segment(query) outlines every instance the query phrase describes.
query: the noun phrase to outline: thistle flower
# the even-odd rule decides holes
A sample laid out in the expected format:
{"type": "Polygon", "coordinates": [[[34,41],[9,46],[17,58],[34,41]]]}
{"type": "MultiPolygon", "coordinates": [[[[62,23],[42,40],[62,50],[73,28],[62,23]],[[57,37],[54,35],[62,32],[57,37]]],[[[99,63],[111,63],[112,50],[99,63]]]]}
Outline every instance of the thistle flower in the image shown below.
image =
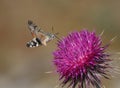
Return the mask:
{"type": "Polygon", "coordinates": [[[53,52],[54,58],[53,63],[55,64],[57,71],[58,72],[60,76],[60,80],[62,80],[62,87],[68,83],[68,87],[76,88],[75,87],[78,86],[77,88],[100,88],[102,87],[101,78],[102,77],[109,79],[108,74],[109,70],[107,69],[110,68],[109,61],[111,61],[108,57],[110,56],[104,52],[108,46],[109,45],[103,46],[102,47],[102,43],[101,36],[97,36],[95,32],[90,32],[87,30],[83,30],[79,32],[73,32],[71,33],[66,37],[60,40],[57,44],[58,48],[53,52]]]}

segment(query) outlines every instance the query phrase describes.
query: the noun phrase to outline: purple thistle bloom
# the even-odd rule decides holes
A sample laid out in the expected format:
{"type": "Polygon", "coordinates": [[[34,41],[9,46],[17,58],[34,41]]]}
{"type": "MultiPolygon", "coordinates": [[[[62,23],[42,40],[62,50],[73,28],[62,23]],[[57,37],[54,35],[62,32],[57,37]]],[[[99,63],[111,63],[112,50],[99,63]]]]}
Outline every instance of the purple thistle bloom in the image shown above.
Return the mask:
{"type": "Polygon", "coordinates": [[[108,68],[111,68],[109,64],[109,61],[112,61],[108,58],[109,56],[109,55],[105,53],[105,49],[109,46],[108,45],[104,46],[102,46],[102,41],[100,37],[95,34],[95,32],[90,32],[86,30],[83,30],[79,32],[73,32],[71,33],[66,37],[60,40],[57,45],[58,45],[58,49],[54,51],[53,56],[54,54],[54,61],[53,61],[55,65],[60,76],[60,80],[63,80],[61,84],[62,84],[62,88],[65,84],[69,83],[68,87],[72,86],[72,88],[76,88],[74,87],[78,86],[78,88],[90,88],[92,87],[97,88],[101,88],[102,86],[101,80],[100,79],[101,77],[105,77],[105,78],[109,79],[108,76],[108,72],[109,72],[108,68]]]}

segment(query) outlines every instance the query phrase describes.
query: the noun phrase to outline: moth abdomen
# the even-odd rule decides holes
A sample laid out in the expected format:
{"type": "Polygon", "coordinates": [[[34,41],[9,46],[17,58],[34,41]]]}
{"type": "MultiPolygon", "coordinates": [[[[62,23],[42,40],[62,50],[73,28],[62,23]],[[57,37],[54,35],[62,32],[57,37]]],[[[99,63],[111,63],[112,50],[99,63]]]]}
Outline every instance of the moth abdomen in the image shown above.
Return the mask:
{"type": "Polygon", "coordinates": [[[42,44],[39,38],[33,38],[31,41],[27,42],[26,46],[29,47],[38,47],[39,45],[43,45],[42,44]]]}

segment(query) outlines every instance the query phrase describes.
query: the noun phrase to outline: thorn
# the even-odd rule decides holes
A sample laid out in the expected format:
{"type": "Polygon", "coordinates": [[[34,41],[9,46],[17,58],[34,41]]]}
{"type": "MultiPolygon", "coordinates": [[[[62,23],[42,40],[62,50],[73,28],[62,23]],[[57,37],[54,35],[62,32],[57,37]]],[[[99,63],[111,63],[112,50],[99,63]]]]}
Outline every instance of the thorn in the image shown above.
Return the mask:
{"type": "Polygon", "coordinates": [[[117,37],[116,35],[115,37],[113,37],[110,41],[110,42],[114,41],[117,37]]]}
{"type": "Polygon", "coordinates": [[[44,72],[47,74],[53,73],[53,71],[47,71],[49,72],[44,72]]]}
{"type": "Polygon", "coordinates": [[[104,88],[106,88],[104,84],[103,87],[104,88]]]}
{"type": "Polygon", "coordinates": [[[58,85],[57,85],[53,88],[58,88],[60,86],[58,85]]]}
{"type": "Polygon", "coordinates": [[[103,35],[104,31],[105,30],[103,30],[100,35],[101,37],[103,35]]]}
{"type": "Polygon", "coordinates": [[[107,48],[110,44],[111,46],[111,43],[118,37],[116,36],[112,38],[106,46],[107,48]]]}
{"type": "Polygon", "coordinates": [[[114,52],[114,54],[120,54],[120,52],[114,52]]]}

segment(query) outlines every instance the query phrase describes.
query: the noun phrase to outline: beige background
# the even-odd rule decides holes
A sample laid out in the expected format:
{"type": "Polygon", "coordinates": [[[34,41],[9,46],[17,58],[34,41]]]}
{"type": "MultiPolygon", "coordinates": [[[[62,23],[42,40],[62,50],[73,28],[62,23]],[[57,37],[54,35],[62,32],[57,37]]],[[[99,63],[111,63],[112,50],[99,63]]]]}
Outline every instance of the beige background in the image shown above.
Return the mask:
{"type": "MultiPolygon", "coordinates": [[[[50,71],[54,71],[55,67],[54,67],[52,62],[53,58],[52,53],[55,50],[56,46],[56,40],[53,41],[49,43],[47,47],[41,46],[43,47],[35,48],[26,48],[26,42],[33,38],[32,37],[27,27],[27,22],[28,20],[32,20],[37,24],[43,29],[46,31],[51,32],[51,27],[54,26],[54,31],[60,33],[59,37],[65,36],[70,32],[76,30],[81,30],[82,28],[86,28],[90,30],[96,29],[97,34],[100,34],[104,29],[104,33],[102,37],[104,44],[114,37],[117,36],[117,37],[107,51],[112,53],[119,52],[120,50],[120,0],[0,0],[0,88],[53,88],[59,83],[58,80],[58,75],[54,72],[51,74],[47,74],[44,72],[50,71]]],[[[103,78],[103,83],[106,87],[107,88],[120,88],[120,77],[118,74],[117,77],[112,79],[113,80],[104,80],[103,78]]],[[[115,54],[114,57],[118,57],[119,60],[119,55],[115,54]]],[[[120,66],[119,63],[114,63],[119,66],[120,66]]],[[[57,87],[60,88],[62,87],[57,87]]]]}

